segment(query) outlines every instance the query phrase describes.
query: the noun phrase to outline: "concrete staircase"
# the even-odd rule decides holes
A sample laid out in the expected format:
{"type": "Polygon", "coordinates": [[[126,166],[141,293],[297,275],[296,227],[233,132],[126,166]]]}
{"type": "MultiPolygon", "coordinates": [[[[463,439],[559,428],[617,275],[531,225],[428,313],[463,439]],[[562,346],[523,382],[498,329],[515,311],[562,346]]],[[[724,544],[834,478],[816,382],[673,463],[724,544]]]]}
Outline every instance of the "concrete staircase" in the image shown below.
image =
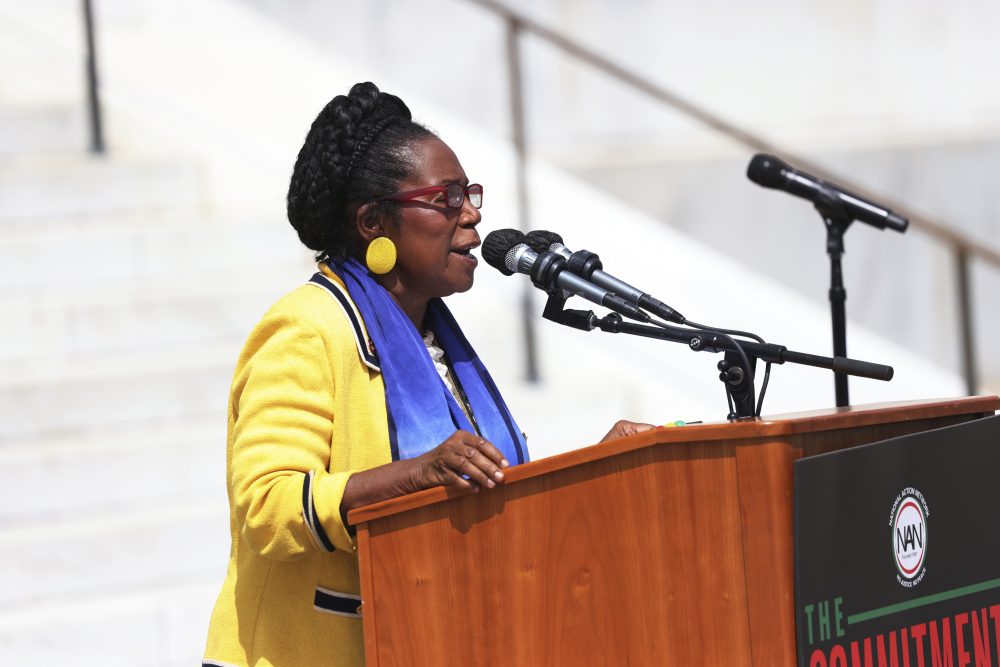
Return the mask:
{"type": "Polygon", "coordinates": [[[250,326],[281,292],[310,274],[311,261],[281,220],[222,219],[209,213],[198,163],[186,158],[149,160],[116,155],[98,159],[84,154],[79,115],[68,108],[0,109],[0,382],[0,663],[26,665],[190,665],[199,660],[210,611],[222,579],[229,547],[225,486],[225,397],[234,362],[250,326]]]}

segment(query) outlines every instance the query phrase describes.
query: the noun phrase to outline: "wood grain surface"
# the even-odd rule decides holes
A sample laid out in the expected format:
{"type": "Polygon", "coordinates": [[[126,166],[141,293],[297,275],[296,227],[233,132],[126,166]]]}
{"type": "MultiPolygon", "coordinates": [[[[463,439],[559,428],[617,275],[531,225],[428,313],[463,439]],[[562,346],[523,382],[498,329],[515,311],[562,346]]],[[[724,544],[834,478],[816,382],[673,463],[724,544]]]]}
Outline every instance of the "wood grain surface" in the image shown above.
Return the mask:
{"type": "Polygon", "coordinates": [[[797,458],[972,419],[1000,408],[996,396],[925,403],[908,403],[835,410],[752,421],[662,429],[512,468],[506,484],[477,494],[459,495],[435,489],[352,511],[349,520],[357,524],[367,665],[782,665],[795,663],[792,521],[792,463],[797,458]]]}

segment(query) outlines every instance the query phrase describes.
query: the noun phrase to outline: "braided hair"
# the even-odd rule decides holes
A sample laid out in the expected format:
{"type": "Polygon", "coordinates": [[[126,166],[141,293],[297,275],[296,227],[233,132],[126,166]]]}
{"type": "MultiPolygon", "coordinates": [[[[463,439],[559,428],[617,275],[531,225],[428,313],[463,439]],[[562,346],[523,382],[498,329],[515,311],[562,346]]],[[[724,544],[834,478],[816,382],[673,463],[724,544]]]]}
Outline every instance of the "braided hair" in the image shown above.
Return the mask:
{"type": "Polygon", "coordinates": [[[409,109],[398,97],[380,91],[372,82],[354,84],[347,96],[338,95],[327,104],[314,121],[299,152],[292,174],[287,197],[288,219],[304,245],[317,252],[317,258],[343,256],[350,253],[354,242],[353,217],[358,206],[367,202],[376,202],[370,214],[389,218],[398,223],[401,210],[396,202],[378,199],[396,191],[413,168],[410,147],[417,140],[435,136],[429,129],[412,121],[409,109]]]}

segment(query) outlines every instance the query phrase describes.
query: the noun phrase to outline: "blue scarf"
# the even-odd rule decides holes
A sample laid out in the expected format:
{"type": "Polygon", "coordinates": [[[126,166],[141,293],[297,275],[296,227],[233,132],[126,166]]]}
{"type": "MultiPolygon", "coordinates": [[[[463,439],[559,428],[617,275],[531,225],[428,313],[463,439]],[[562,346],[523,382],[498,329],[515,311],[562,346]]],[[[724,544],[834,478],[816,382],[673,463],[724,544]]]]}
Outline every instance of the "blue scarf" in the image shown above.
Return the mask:
{"type": "MultiPolygon", "coordinates": [[[[331,260],[328,265],[343,281],[362,318],[377,355],[385,387],[390,442],[393,460],[414,458],[438,446],[459,428],[474,433],[474,428],[436,370],[421,335],[387,290],[374,280],[365,267],[353,258],[331,260]]],[[[435,297],[428,302],[426,324],[435,335],[468,402],[482,436],[499,449],[512,466],[528,460],[526,443],[492,379],[442,300],[435,297]]]]}

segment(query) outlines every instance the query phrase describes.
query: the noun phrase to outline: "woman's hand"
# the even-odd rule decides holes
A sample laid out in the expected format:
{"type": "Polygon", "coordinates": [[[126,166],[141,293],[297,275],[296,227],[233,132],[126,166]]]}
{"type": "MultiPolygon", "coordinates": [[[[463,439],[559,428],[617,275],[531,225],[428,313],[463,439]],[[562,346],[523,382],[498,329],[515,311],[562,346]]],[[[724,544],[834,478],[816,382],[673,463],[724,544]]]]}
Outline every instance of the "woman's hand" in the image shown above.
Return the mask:
{"type": "Polygon", "coordinates": [[[653,424],[634,422],[627,420],[619,420],[603,438],[600,442],[616,439],[647,431],[655,427],[653,424]]]}
{"type": "Polygon", "coordinates": [[[452,486],[458,489],[476,492],[482,487],[493,488],[504,481],[505,475],[502,469],[510,466],[500,451],[485,439],[465,431],[456,431],[440,445],[419,457],[395,462],[352,474],[345,487],[340,510],[345,523],[348,512],[352,509],[439,485],[452,486]]]}
{"type": "Polygon", "coordinates": [[[462,490],[477,491],[482,487],[493,488],[504,481],[505,475],[501,469],[510,466],[500,451],[487,440],[469,432],[458,430],[437,447],[413,460],[415,464],[413,484],[416,490],[442,485],[455,487],[462,490]]]}

